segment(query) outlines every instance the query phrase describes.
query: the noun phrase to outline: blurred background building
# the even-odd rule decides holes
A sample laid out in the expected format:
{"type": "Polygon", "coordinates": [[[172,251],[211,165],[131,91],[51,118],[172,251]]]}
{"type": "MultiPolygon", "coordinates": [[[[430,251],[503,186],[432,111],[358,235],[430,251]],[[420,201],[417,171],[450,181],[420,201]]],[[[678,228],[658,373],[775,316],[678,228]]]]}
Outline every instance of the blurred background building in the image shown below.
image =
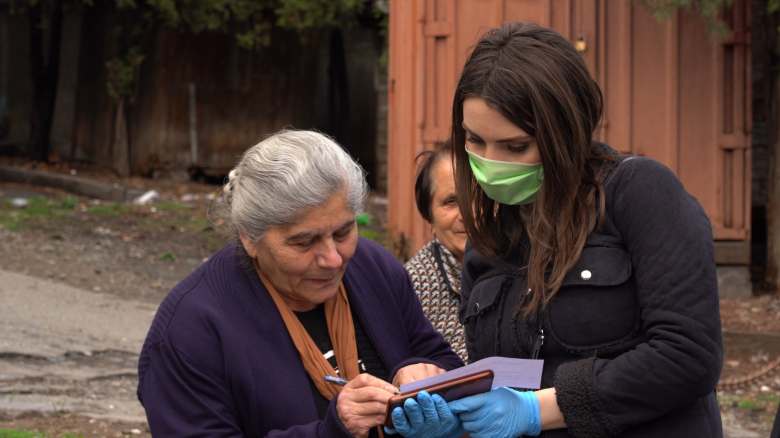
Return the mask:
{"type": "Polygon", "coordinates": [[[449,137],[451,98],[459,72],[472,45],[485,30],[511,20],[532,21],[555,29],[574,42],[605,94],[605,114],[596,136],[621,151],[654,157],[671,168],[705,208],[713,224],[717,261],[724,275],[743,285],[752,282],[759,289],[776,289],[780,275],[780,191],[775,187],[777,138],[778,0],[237,0],[171,1],[0,0],[0,154],[22,156],[37,160],[82,162],[109,168],[121,176],[192,178],[220,182],[242,151],[267,134],[284,127],[316,129],[334,136],[367,169],[372,190],[386,198],[391,245],[400,257],[411,255],[430,236],[413,204],[414,156],[449,137]]]}

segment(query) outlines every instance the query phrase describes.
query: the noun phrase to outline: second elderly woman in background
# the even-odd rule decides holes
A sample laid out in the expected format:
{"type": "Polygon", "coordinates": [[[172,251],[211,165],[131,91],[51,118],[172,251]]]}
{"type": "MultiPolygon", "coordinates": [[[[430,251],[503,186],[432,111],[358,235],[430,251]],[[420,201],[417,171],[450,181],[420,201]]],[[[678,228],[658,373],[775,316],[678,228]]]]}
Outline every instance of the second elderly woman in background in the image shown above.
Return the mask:
{"type": "Polygon", "coordinates": [[[458,318],[460,299],[462,265],[466,242],[466,234],[461,214],[458,207],[455,189],[451,149],[448,143],[433,150],[425,151],[418,155],[419,167],[415,183],[415,198],[417,208],[423,218],[430,224],[433,238],[414,255],[404,266],[411,276],[413,286],[421,302],[424,312],[434,326],[449,343],[454,351],[466,362],[467,356],[463,327],[458,318]]]}
{"type": "Polygon", "coordinates": [[[386,402],[397,390],[389,381],[397,385],[424,378],[462,364],[424,316],[404,268],[381,246],[358,237],[355,215],[362,209],[367,190],[363,171],[333,140],[312,131],[283,131],[250,148],[232,172],[224,190],[224,215],[235,231],[237,242],[226,246],[175,287],[160,306],[143,347],[139,363],[138,393],[154,436],[266,437],[361,437],[372,436],[385,419],[386,402]],[[325,380],[328,374],[348,381],[344,387],[325,380]]]}

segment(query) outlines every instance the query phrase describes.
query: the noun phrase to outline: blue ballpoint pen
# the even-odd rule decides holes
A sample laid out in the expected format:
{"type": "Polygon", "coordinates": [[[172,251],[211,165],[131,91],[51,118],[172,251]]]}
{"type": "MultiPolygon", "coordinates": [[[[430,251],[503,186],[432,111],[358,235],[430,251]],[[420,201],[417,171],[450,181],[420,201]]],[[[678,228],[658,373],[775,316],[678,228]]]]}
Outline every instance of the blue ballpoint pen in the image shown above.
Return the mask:
{"type": "Polygon", "coordinates": [[[325,375],[324,378],[327,382],[342,386],[347,384],[348,382],[349,381],[345,379],[337,376],[329,375],[325,375]]]}

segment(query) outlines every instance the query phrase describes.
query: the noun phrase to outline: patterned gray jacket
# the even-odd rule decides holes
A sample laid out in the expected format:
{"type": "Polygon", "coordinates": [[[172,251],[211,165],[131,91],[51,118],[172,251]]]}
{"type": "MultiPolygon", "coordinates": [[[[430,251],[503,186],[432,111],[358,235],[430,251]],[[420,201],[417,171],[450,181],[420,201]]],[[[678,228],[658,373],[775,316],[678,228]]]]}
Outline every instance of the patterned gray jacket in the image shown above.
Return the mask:
{"type": "Polygon", "coordinates": [[[434,238],[423,247],[410,259],[406,262],[405,267],[411,278],[413,287],[419,298],[424,312],[436,330],[440,332],[451,346],[454,352],[458,354],[465,363],[468,359],[463,328],[458,319],[458,311],[460,299],[462,265],[450,251],[434,238]]]}

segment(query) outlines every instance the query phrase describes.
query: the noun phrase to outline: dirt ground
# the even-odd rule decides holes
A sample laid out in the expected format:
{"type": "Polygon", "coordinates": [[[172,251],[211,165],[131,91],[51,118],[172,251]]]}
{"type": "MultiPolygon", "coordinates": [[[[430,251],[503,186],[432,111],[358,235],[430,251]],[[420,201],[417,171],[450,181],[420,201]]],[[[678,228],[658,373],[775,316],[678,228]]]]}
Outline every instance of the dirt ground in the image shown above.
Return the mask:
{"type": "MultiPolygon", "coordinates": [[[[177,183],[137,179],[132,182],[135,188],[159,190],[161,197],[154,203],[139,205],[98,202],[55,190],[0,182],[0,269],[54,281],[117,299],[156,305],[176,282],[183,278],[226,241],[226,237],[207,219],[207,212],[218,187],[193,183],[177,183]],[[14,207],[17,198],[28,199],[25,207],[14,207]]],[[[719,390],[724,422],[732,437],[767,437],[780,399],[780,367],[765,369],[780,357],[780,298],[774,294],[742,300],[720,300],[726,351],[722,379],[727,384],[719,390]]],[[[149,436],[145,422],[121,420],[121,415],[111,417],[87,412],[16,410],[0,410],[0,429],[38,430],[50,437],[71,436],[98,437],[121,436],[149,436]]],[[[133,375],[121,375],[104,381],[96,380],[89,389],[73,387],[61,382],[36,387],[35,391],[48,391],[52,394],[66,393],[77,397],[88,393],[99,399],[103,393],[125,392],[132,399],[137,378],[133,375]]],[[[122,361],[123,366],[134,367],[134,356],[123,353],[106,357],[107,361],[122,361]]],[[[5,383],[0,369],[0,394],[5,383]]],[[[20,357],[18,366],[25,366],[20,357]]]]}

